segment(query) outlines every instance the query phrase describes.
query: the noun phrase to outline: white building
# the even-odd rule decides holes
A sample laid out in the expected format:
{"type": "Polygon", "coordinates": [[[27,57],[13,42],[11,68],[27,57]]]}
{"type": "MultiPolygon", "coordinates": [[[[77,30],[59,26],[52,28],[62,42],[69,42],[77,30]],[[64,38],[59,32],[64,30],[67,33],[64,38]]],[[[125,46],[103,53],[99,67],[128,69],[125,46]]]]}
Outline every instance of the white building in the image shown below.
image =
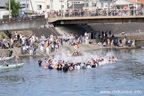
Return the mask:
{"type": "Polygon", "coordinates": [[[68,4],[68,8],[69,7],[74,4],[84,4],[84,0],[67,0],[68,4]]]}
{"type": "Polygon", "coordinates": [[[66,0],[52,0],[51,4],[52,8],[52,10],[57,10],[55,11],[63,10],[63,11],[67,10],[68,6],[68,1],[66,0]]]}
{"type": "Polygon", "coordinates": [[[26,7],[22,9],[24,10],[23,11],[27,12],[31,12],[42,13],[44,11],[48,12],[53,10],[57,11],[62,10],[66,10],[67,8],[67,3],[68,5],[67,0],[20,0],[20,4],[26,7]]]}
{"type": "Polygon", "coordinates": [[[22,9],[22,11],[27,12],[33,12],[40,13],[38,12],[42,13],[42,12],[47,10],[48,8],[49,10],[49,6],[46,5],[49,3],[49,0],[20,0],[20,2],[21,6],[25,6],[26,7],[22,9]]]}
{"type": "Polygon", "coordinates": [[[93,10],[95,10],[97,8],[101,9],[105,9],[110,8],[113,4],[113,0],[84,0],[85,2],[84,1],[85,6],[84,9],[93,10]]]}
{"type": "Polygon", "coordinates": [[[0,19],[3,19],[4,14],[5,15],[9,15],[9,11],[5,9],[0,9],[0,19]]]}
{"type": "Polygon", "coordinates": [[[139,3],[138,4],[137,1],[138,1],[140,0],[136,0],[136,2],[137,3],[134,2],[131,1],[133,0],[116,0],[115,5],[118,5],[122,7],[126,6],[131,7],[136,6],[134,7],[138,7],[142,5],[139,3]]]}
{"type": "Polygon", "coordinates": [[[6,4],[5,6],[6,2],[8,2],[8,0],[0,0],[0,19],[3,19],[4,14],[5,15],[9,15],[9,10],[6,10],[5,8],[6,4]]]}

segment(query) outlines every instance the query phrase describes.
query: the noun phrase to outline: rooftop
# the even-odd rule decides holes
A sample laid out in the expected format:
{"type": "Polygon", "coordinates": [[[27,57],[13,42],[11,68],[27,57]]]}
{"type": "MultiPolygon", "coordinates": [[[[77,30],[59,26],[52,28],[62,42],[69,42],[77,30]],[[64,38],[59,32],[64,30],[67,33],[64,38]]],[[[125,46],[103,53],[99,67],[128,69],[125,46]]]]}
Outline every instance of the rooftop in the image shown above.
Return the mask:
{"type": "MultiPolygon", "coordinates": [[[[144,0],[140,0],[136,1],[136,3],[143,4],[144,4],[144,0]]],[[[135,1],[136,0],[128,0],[131,2],[135,3],[135,1]]]]}

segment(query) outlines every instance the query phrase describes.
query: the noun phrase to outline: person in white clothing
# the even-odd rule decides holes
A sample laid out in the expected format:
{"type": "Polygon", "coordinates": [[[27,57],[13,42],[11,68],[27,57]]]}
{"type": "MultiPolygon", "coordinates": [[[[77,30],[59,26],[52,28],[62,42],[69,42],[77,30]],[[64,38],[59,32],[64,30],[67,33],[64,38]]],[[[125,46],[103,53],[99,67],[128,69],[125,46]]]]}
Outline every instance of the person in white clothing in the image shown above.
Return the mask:
{"type": "Polygon", "coordinates": [[[46,54],[50,54],[50,50],[48,46],[46,48],[46,54]]]}
{"type": "Polygon", "coordinates": [[[75,68],[76,70],[80,70],[80,65],[78,63],[75,68]]]}
{"type": "Polygon", "coordinates": [[[135,40],[133,38],[131,46],[134,47],[135,47],[135,40]]]}

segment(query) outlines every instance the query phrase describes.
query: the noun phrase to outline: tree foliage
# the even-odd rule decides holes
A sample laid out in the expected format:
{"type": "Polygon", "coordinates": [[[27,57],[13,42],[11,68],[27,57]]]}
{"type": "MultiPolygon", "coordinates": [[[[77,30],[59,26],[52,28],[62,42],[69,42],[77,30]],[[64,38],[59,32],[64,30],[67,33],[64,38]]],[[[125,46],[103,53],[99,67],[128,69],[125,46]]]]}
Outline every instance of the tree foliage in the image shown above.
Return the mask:
{"type": "Polygon", "coordinates": [[[1,35],[2,38],[6,38],[7,37],[5,33],[3,32],[1,35]]]}
{"type": "MultiPolygon", "coordinates": [[[[12,9],[11,13],[12,17],[17,17],[19,13],[20,6],[20,2],[16,2],[15,0],[10,0],[11,6],[11,11],[12,9]]],[[[9,10],[9,0],[6,4],[6,9],[9,10]]]]}

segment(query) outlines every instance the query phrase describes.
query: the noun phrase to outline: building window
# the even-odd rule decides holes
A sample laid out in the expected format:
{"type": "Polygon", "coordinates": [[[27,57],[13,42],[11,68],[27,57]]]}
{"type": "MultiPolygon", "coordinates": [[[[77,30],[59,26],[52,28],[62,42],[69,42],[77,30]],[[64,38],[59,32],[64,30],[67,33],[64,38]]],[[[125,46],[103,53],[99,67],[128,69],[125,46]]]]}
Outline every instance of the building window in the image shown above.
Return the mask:
{"type": "Polygon", "coordinates": [[[47,5],[47,9],[50,9],[50,5],[47,5]]]}
{"type": "Polygon", "coordinates": [[[38,10],[42,10],[42,5],[38,5],[37,8],[38,6],[38,10]]]}
{"type": "Polygon", "coordinates": [[[64,8],[64,5],[60,6],[63,8],[64,8]]]}
{"type": "Polygon", "coordinates": [[[101,7],[103,8],[103,3],[101,3],[101,7]]]}

